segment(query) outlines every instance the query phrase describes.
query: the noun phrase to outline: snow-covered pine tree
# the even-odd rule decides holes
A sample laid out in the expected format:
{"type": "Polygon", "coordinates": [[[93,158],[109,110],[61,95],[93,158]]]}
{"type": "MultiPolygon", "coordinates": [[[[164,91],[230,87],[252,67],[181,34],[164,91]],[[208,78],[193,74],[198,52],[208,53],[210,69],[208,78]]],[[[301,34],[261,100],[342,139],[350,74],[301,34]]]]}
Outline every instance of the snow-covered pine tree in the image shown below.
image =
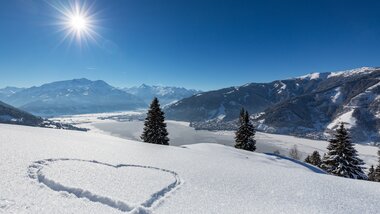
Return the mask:
{"type": "Polygon", "coordinates": [[[253,125],[250,121],[249,114],[246,110],[242,109],[240,113],[239,122],[239,127],[235,134],[235,139],[236,145],[235,143],[235,148],[251,151],[255,151],[256,149],[256,140],[254,139],[255,135],[255,130],[253,125]]]}
{"type": "Polygon", "coordinates": [[[164,112],[161,110],[159,102],[157,98],[154,98],[152,102],[148,111],[147,116],[144,123],[144,129],[141,138],[144,142],[149,143],[165,145],[169,145],[169,141],[168,134],[165,121],[164,112]]]}
{"type": "Polygon", "coordinates": [[[245,125],[246,123],[247,129],[247,136],[248,140],[245,149],[251,151],[255,151],[256,149],[256,144],[255,135],[256,133],[255,128],[252,123],[251,124],[250,117],[248,111],[246,111],[245,113],[244,120],[245,125]]]}
{"type": "Polygon", "coordinates": [[[322,161],[321,167],[331,174],[338,176],[356,179],[367,179],[367,175],[363,172],[363,168],[364,162],[359,158],[356,150],[353,145],[351,141],[348,133],[342,122],[339,127],[336,131],[333,138],[329,140],[330,144],[327,146],[328,151],[326,155],[322,161]]]}
{"type": "Polygon", "coordinates": [[[321,157],[318,151],[314,151],[311,156],[311,162],[313,163],[310,163],[316,166],[320,166],[321,162],[321,157]]]}
{"type": "Polygon", "coordinates": [[[379,158],[377,167],[376,168],[374,172],[374,181],[380,182],[380,151],[379,149],[378,154],[379,158]]]}
{"type": "Polygon", "coordinates": [[[374,167],[372,164],[370,168],[369,167],[369,172],[367,176],[368,176],[368,180],[371,181],[375,181],[375,175],[374,177],[375,171],[374,167]]]}
{"type": "Polygon", "coordinates": [[[321,158],[320,155],[318,151],[314,151],[312,154],[307,156],[305,160],[306,163],[309,163],[316,166],[320,166],[321,162],[321,158]]]}

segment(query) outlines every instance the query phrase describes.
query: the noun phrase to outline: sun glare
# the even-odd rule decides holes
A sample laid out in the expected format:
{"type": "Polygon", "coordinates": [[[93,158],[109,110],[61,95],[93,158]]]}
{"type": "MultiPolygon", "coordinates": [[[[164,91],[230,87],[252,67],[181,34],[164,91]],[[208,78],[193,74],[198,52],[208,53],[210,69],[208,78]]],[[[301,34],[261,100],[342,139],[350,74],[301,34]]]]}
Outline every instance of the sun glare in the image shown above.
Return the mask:
{"type": "Polygon", "coordinates": [[[87,22],[85,17],[79,15],[71,17],[70,24],[71,27],[75,30],[80,31],[85,30],[87,26],[87,22]]]}
{"type": "Polygon", "coordinates": [[[88,5],[86,1],[60,1],[55,4],[49,3],[57,12],[57,18],[58,20],[55,24],[59,26],[59,32],[63,32],[63,36],[62,40],[60,44],[67,40],[71,44],[74,39],[80,46],[87,45],[90,41],[97,43],[97,40],[101,38],[99,34],[96,31],[96,25],[95,14],[93,10],[93,5],[88,5]]]}

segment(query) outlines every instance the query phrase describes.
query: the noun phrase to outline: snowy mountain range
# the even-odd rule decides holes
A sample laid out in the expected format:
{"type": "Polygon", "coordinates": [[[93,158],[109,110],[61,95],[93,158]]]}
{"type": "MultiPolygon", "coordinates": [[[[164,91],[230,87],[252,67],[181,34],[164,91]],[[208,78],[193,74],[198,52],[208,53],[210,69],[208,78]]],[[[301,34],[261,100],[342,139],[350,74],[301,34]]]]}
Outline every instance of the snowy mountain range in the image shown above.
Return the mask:
{"type": "Polygon", "coordinates": [[[113,87],[101,80],[93,81],[86,79],[78,79],[55,82],[36,87],[26,88],[8,87],[0,90],[0,100],[25,111],[41,116],[120,111],[142,108],[146,108],[154,96],[159,98],[162,105],[166,105],[165,110],[168,119],[190,121],[195,128],[204,129],[233,129],[241,106],[246,108],[251,114],[259,130],[272,133],[288,134],[319,139],[326,139],[339,122],[344,122],[351,131],[355,140],[362,142],[380,142],[380,136],[380,68],[364,67],[347,71],[320,73],[314,73],[294,78],[274,81],[269,83],[251,83],[236,87],[231,87],[213,91],[203,92],[176,87],[154,86],[142,85],[138,87],[119,89],[113,87]]]}
{"type": "Polygon", "coordinates": [[[93,81],[86,79],[72,79],[74,80],[61,81],[45,84],[37,87],[33,87],[19,90],[13,93],[5,92],[6,96],[3,96],[3,101],[21,109],[37,115],[44,116],[87,113],[127,110],[147,107],[146,103],[137,97],[111,86],[102,80],[93,81]]]}
{"type": "Polygon", "coordinates": [[[194,90],[190,90],[178,87],[154,86],[149,86],[144,84],[138,87],[134,87],[121,89],[112,86],[101,80],[93,81],[83,78],[70,80],[53,82],[36,87],[27,88],[7,87],[0,90],[0,100],[21,109],[39,116],[51,116],[71,114],[93,113],[129,110],[133,110],[141,108],[146,108],[154,97],[158,97],[162,105],[168,104],[193,95],[200,91],[194,90]]]}
{"type": "Polygon", "coordinates": [[[149,104],[155,96],[156,97],[160,100],[161,105],[164,105],[172,103],[191,96],[195,94],[202,92],[197,90],[192,89],[188,89],[181,87],[158,86],[150,86],[145,84],[141,84],[143,85],[136,87],[124,88],[123,90],[140,98],[145,102],[149,104]]]}
{"type": "Polygon", "coordinates": [[[328,137],[332,129],[335,129],[339,122],[345,122],[347,127],[351,129],[354,139],[361,142],[380,142],[380,84],[380,68],[365,67],[346,71],[322,73],[314,73],[290,79],[274,81],[270,83],[252,83],[237,87],[232,87],[198,94],[175,103],[166,109],[167,117],[172,119],[197,122],[201,128],[206,123],[213,121],[207,125],[210,129],[232,124],[230,122],[236,120],[241,107],[248,109],[254,119],[259,130],[274,133],[290,134],[320,139],[328,137]]]}

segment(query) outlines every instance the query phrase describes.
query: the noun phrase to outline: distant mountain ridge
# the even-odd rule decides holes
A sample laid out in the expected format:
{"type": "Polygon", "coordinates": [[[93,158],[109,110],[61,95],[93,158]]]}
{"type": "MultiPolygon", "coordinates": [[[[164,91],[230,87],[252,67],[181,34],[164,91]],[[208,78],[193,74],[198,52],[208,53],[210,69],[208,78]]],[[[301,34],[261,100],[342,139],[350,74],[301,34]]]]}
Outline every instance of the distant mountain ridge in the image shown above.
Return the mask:
{"type": "Polygon", "coordinates": [[[10,96],[11,96],[16,93],[20,91],[24,90],[24,88],[12,87],[6,87],[1,89],[0,90],[0,100],[3,100],[10,96]]]}
{"type": "Polygon", "coordinates": [[[320,139],[327,138],[339,122],[344,122],[352,130],[355,140],[363,142],[380,142],[380,136],[380,81],[380,68],[370,67],[364,67],[347,71],[320,73],[314,73],[299,77],[283,80],[279,80],[268,83],[251,83],[237,87],[233,87],[201,93],[179,101],[166,108],[166,114],[169,119],[181,120],[194,122],[199,128],[206,127],[210,129],[220,129],[224,126],[231,127],[231,122],[237,119],[240,107],[244,107],[251,113],[259,130],[274,133],[289,134],[320,139]]]}
{"type": "Polygon", "coordinates": [[[73,114],[92,113],[131,110],[148,107],[153,97],[158,97],[163,106],[168,104],[193,95],[200,91],[191,89],[187,89],[180,87],[156,86],[149,86],[144,84],[138,87],[134,87],[122,89],[114,87],[101,80],[92,81],[84,78],[81,79],[77,79],[54,82],[28,88],[7,87],[0,90],[0,100],[18,108],[36,115],[48,117],[51,116],[73,114]]]}
{"type": "Polygon", "coordinates": [[[145,102],[149,104],[155,96],[156,97],[160,100],[161,105],[165,105],[191,96],[195,94],[200,93],[201,91],[193,89],[187,89],[182,87],[160,86],[150,86],[145,84],[141,84],[143,85],[136,87],[124,88],[123,90],[140,98],[144,100],[145,102]]]}
{"type": "Polygon", "coordinates": [[[70,114],[91,113],[113,111],[129,110],[139,108],[145,108],[147,105],[142,100],[135,96],[111,86],[102,80],[93,81],[83,78],[64,81],[53,82],[36,87],[26,88],[3,98],[3,101],[24,110],[40,116],[46,116],[70,114]]]}

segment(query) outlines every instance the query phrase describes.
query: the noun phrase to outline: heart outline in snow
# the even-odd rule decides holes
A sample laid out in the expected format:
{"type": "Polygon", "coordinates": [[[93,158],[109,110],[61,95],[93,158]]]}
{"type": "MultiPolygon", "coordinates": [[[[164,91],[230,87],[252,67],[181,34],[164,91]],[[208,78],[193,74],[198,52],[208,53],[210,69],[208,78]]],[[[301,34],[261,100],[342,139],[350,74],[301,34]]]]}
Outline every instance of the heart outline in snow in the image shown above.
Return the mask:
{"type": "Polygon", "coordinates": [[[162,203],[165,197],[179,188],[183,183],[183,182],[177,173],[173,171],[156,167],[140,165],[130,164],[122,164],[114,165],[94,160],[73,159],[65,158],[60,158],[58,159],[46,159],[33,162],[28,168],[28,177],[45,186],[55,191],[61,192],[62,191],[72,194],[79,198],[84,198],[89,200],[89,201],[101,203],[102,204],[119,210],[125,212],[149,213],[152,208],[162,203]],[[41,171],[44,167],[50,165],[48,164],[56,162],[59,161],[77,161],[98,164],[105,166],[116,168],[127,167],[143,168],[145,169],[156,170],[171,174],[174,178],[174,182],[173,182],[156,192],[151,195],[149,199],[146,200],[138,206],[132,206],[123,201],[115,200],[106,196],[97,195],[87,190],[65,186],[46,177],[41,171]]]}

